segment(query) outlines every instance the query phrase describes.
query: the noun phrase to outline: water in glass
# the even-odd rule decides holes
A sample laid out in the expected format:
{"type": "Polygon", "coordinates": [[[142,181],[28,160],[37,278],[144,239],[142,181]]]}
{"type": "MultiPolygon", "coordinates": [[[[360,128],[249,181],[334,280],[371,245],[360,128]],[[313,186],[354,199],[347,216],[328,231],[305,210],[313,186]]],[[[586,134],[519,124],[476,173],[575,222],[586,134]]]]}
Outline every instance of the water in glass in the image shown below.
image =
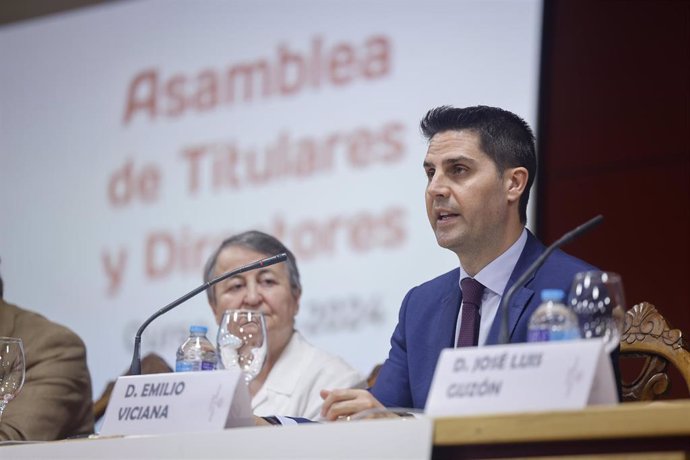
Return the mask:
{"type": "Polygon", "coordinates": [[[217,339],[217,347],[223,366],[227,369],[238,369],[242,372],[247,383],[256,377],[261,371],[265,362],[267,351],[267,339],[265,323],[262,313],[250,310],[227,310],[221,319],[217,339]]]}
{"type": "Polygon", "coordinates": [[[618,346],[624,323],[625,305],[622,282],[620,276],[616,273],[596,271],[580,272],[574,278],[569,297],[568,304],[578,317],[582,338],[603,338],[607,352],[611,352],[618,346]]]}
{"type": "Polygon", "coordinates": [[[20,338],[6,337],[0,337],[0,422],[5,408],[10,401],[17,396],[23,385],[25,377],[25,360],[22,340],[20,338]]]}

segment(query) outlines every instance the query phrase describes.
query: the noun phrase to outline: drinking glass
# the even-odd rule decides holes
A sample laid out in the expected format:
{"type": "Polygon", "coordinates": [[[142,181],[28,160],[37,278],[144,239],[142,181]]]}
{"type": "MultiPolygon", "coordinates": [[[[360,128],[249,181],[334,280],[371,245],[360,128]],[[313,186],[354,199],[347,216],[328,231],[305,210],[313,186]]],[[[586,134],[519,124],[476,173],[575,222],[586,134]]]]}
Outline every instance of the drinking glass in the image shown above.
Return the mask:
{"type": "Polygon", "coordinates": [[[622,282],[620,277],[617,273],[594,271],[576,273],[567,302],[578,318],[582,338],[604,338],[605,350],[609,353],[619,345],[620,338],[624,324],[625,310],[625,303],[622,282]]]}
{"type": "Polygon", "coordinates": [[[25,375],[25,360],[22,340],[20,338],[6,337],[0,337],[0,422],[6,405],[17,395],[23,386],[25,375]]]}
{"type": "Polygon", "coordinates": [[[247,384],[260,373],[265,361],[267,352],[267,338],[264,318],[262,313],[250,310],[226,310],[220,322],[217,338],[217,346],[223,366],[227,369],[240,369],[247,384]]]}

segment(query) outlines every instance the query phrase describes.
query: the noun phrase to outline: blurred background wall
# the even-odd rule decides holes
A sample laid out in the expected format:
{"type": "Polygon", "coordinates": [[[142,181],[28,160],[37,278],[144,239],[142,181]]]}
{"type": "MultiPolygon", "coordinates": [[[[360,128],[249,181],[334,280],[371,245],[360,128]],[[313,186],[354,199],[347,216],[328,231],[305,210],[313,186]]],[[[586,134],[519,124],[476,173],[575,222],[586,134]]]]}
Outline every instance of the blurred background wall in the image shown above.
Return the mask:
{"type": "MultiPolygon", "coordinates": [[[[674,326],[690,334],[690,295],[686,283],[690,278],[690,60],[690,1],[585,1],[547,0],[544,5],[538,121],[540,168],[536,197],[537,211],[532,227],[545,243],[550,243],[567,230],[600,213],[605,216],[605,224],[564,249],[602,268],[622,273],[629,306],[644,300],[654,303],[674,326]]],[[[4,2],[0,7],[0,23],[10,24],[44,15],[106,2],[90,1],[26,1],[4,2]]],[[[685,389],[674,387],[673,397],[687,396],[685,389]]]]}
{"type": "MultiPolygon", "coordinates": [[[[556,0],[545,2],[543,49],[539,112],[540,150],[538,232],[543,241],[552,242],[568,229],[598,213],[606,217],[601,227],[570,245],[566,250],[604,269],[619,272],[622,276],[629,306],[644,301],[655,304],[670,323],[690,337],[690,292],[687,284],[690,275],[690,1],[578,1],[556,0]]],[[[672,395],[688,397],[687,388],[672,386],[672,395]]]]}

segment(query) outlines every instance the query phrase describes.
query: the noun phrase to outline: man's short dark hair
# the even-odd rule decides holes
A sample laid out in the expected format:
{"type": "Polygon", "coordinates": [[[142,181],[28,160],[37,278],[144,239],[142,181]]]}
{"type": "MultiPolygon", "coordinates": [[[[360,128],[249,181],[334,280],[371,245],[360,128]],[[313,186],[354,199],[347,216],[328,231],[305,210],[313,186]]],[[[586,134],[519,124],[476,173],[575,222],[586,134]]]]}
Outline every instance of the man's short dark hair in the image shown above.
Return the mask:
{"type": "MultiPolygon", "coordinates": [[[[284,253],[288,254],[285,262],[287,265],[290,285],[293,295],[296,297],[300,295],[302,291],[299,272],[297,266],[294,254],[275,237],[259,231],[251,230],[230,237],[224,240],[211,256],[205,266],[203,276],[204,282],[208,282],[213,278],[219,254],[225,249],[229,247],[240,247],[255,251],[268,257],[284,253]]],[[[206,290],[209,301],[213,306],[216,300],[213,287],[206,290]]]]}
{"type": "Polygon", "coordinates": [[[456,108],[449,106],[442,106],[430,110],[421,121],[420,126],[425,137],[430,141],[434,135],[447,131],[469,131],[478,134],[481,150],[489,156],[496,165],[499,173],[503,173],[506,168],[525,167],[528,172],[528,182],[519,202],[519,213],[520,219],[523,224],[527,222],[527,206],[530,190],[536,175],[537,164],[534,134],[528,124],[520,117],[508,111],[499,108],[484,106],[476,106],[464,108],[456,108]]]}

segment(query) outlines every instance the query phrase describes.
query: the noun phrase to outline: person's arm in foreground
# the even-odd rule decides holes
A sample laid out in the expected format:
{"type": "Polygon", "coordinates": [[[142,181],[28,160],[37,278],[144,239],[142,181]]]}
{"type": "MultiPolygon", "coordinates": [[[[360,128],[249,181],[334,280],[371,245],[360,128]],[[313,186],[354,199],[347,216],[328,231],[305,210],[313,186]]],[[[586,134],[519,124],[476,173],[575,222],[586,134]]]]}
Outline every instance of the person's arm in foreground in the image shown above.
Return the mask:
{"type": "Polygon", "coordinates": [[[384,409],[384,405],[375,398],[368,390],[358,389],[338,389],[334,390],[323,390],[319,393],[324,400],[321,412],[321,417],[332,422],[341,418],[346,418],[369,409],[384,409]]]}

